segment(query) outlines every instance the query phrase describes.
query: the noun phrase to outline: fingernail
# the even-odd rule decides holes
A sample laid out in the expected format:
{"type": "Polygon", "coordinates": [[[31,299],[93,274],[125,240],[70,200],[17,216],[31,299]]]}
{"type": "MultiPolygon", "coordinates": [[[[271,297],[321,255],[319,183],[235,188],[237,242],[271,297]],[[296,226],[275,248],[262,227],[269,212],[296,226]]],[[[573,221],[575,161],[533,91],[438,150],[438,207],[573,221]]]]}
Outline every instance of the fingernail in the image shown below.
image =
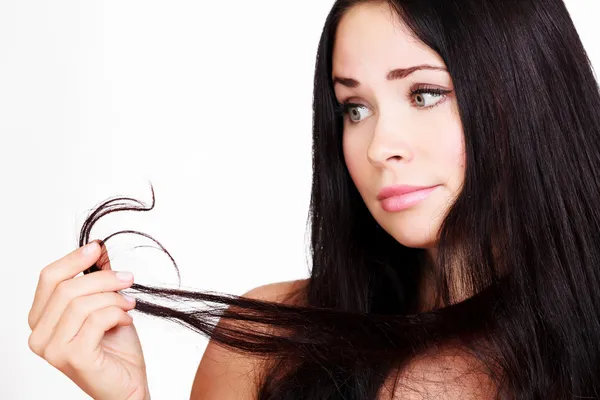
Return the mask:
{"type": "Polygon", "coordinates": [[[119,271],[115,273],[118,279],[124,282],[128,282],[132,280],[133,276],[134,275],[130,272],[123,271],[119,271]]]}
{"type": "Polygon", "coordinates": [[[84,256],[87,256],[93,253],[98,245],[96,242],[90,242],[84,246],[82,250],[84,256]]]}
{"type": "Polygon", "coordinates": [[[122,294],[122,295],[125,299],[127,301],[130,303],[134,303],[135,301],[136,300],[132,297],[126,294],[122,294]]]}

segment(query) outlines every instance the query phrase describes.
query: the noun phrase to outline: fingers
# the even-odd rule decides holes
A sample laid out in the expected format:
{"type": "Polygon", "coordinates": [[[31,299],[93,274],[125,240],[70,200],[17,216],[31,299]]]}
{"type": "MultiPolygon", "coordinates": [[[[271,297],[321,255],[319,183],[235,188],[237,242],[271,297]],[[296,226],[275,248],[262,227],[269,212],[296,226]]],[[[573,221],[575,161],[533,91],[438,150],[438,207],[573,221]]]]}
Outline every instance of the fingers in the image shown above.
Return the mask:
{"type": "Polygon", "coordinates": [[[68,368],[74,368],[80,372],[84,371],[94,365],[102,362],[103,357],[100,343],[106,332],[116,326],[123,326],[130,325],[133,321],[132,317],[126,312],[117,306],[110,306],[95,310],[88,315],[80,329],[78,334],[69,342],[65,342],[61,340],[52,341],[42,351],[41,356],[52,365],[60,370],[64,371],[68,368]]]}
{"type": "MultiPolygon", "coordinates": [[[[108,293],[100,293],[76,298],[70,302],[55,327],[48,341],[47,346],[59,345],[60,346],[69,342],[75,337],[90,315],[96,311],[108,307],[115,306],[125,311],[133,309],[135,305],[135,299],[129,298],[133,301],[128,301],[124,295],[114,292],[108,293]]],[[[43,346],[45,343],[38,343],[37,346],[43,346]]]]}
{"type": "Polygon", "coordinates": [[[33,329],[37,323],[46,306],[48,299],[55,290],[59,283],[68,279],[72,278],[95,263],[100,255],[100,247],[97,242],[92,242],[77,249],[60,259],[55,261],[47,266],[41,271],[32,306],[29,313],[28,322],[31,329],[33,329]]]}
{"type": "Polygon", "coordinates": [[[38,348],[44,347],[49,340],[55,330],[56,326],[68,307],[77,307],[75,311],[69,311],[83,313],[82,307],[91,307],[87,304],[90,300],[79,299],[80,297],[105,292],[115,292],[129,287],[133,282],[133,278],[132,274],[128,273],[103,270],[88,275],[84,275],[61,282],[57,287],[48,300],[47,305],[42,315],[33,327],[32,331],[33,341],[38,348]]]}
{"type": "Polygon", "coordinates": [[[80,354],[87,359],[100,359],[100,353],[101,351],[100,344],[106,332],[111,329],[117,326],[124,326],[131,325],[133,321],[132,316],[122,309],[115,306],[111,306],[93,312],[86,320],[79,332],[71,342],[72,351],[80,354]]]}
{"type": "MultiPolygon", "coordinates": [[[[101,254],[96,263],[95,263],[98,268],[104,270],[111,270],[112,268],[106,247],[103,241],[101,240],[96,241],[98,242],[101,248],[101,254]]],[[[91,268],[87,268],[89,269],[84,270],[84,274],[88,271],[87,273],[93,272],[91,268]]]]}

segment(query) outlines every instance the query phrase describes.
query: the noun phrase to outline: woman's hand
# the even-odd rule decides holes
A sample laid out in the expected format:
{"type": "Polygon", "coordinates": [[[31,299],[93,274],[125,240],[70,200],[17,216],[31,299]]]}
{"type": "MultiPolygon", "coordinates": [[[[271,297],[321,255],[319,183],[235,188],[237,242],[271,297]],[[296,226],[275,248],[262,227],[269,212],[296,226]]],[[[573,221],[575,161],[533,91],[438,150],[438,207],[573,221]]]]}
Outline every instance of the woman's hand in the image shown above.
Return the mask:
{"type": "Polygon", "coordinates": [[[135,303],[116,291],[131,287],[134,278],[129,274],[112,271],[109,264],[104,266],[103,270],[75,277],[80,273],[94,264],[102,253],[98,242],[91,242],[43,268],[41,272],[33,303],[27,320],[32,331],[29,340],[29,348],[63,373],[95,400],[140,400],[149,399],[145,363],[140,342],[131,317],[127,312],[135,307],[135,303]]]}

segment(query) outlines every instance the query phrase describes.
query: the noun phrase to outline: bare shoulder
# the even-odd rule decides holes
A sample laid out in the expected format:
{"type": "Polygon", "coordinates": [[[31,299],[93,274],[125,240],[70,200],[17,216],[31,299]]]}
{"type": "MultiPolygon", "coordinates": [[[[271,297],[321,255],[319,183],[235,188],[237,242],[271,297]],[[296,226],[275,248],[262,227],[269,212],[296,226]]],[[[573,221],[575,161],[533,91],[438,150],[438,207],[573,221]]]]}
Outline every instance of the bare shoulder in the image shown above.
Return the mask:
{"type": "MultiPolygon", "coordinates": [[[[257,388],[256,381],[263,367],[261,361],[248,355],[230,350],[210,339],[196,373],[191,392],[190,400],[225,400],[252,399],[257,388]]],[[[301,300],[304,288],[308,279],[295,280],[271,283],[259,286],[248,291],[241,296],[243,297],[286,304],[294,304],[301,300]]]]}
{"type": "Polygon", "coordinates": [[[255,299],[277,302],[285,304],[295,304],[301,302],[308,279],[301,279],[299,280],[285,281],[266,284],[255,288],[247,292],[242,296],[255,299]]]}

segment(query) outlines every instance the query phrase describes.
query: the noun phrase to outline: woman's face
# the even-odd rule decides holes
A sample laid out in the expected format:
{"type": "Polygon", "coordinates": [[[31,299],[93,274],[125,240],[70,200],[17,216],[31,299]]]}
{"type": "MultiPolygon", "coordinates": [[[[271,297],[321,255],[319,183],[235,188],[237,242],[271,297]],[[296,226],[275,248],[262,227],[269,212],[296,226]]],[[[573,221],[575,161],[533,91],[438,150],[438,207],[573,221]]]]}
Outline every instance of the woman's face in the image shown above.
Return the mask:
{"type": "Polygon", "coordinates": [[[403,245],[416,248],[435,248],[441,223],[449,207],[459,192],[464,178],[464,153],[463,134],[451,78],[438,54],[409,35],[408,30],[386,4],[365,3],[353,7],[342,17],[337,31],[333,55],[333,79],[336,98],[340,104],[347,103],[343,132],[343,151],[348,170],[367,207],[381,227],[403,245]],[[414,192],[411,197],[422,199],[415,203],[407,196],[378,200],[381,189],[391,185],[409,185],[423,187],[436,186],[433,190],[414,192]],[[444,69],[417,69],[412,72],[390,71],[426,65],[444,69]],[[435,89],[445,91],[442,95],[430,92],[414,93],[418,89],[435,89]]]}

